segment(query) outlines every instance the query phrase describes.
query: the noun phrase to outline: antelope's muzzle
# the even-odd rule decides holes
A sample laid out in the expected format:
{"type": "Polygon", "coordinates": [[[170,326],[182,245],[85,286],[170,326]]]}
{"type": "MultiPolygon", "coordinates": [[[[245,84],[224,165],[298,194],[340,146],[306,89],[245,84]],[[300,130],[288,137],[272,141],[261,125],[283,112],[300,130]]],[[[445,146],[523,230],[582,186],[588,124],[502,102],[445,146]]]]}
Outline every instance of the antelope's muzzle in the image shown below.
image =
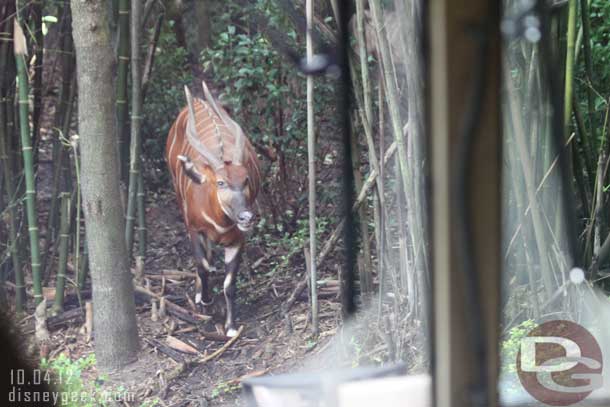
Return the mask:
{"type": "Polygon", "coordinates": [[[254,215],[251,211],[247,210],[243,211],[242,211],[238,214],[237,225],[240,230],[245,232],[249,231],[252,227],[255,219],[254,215]]]}

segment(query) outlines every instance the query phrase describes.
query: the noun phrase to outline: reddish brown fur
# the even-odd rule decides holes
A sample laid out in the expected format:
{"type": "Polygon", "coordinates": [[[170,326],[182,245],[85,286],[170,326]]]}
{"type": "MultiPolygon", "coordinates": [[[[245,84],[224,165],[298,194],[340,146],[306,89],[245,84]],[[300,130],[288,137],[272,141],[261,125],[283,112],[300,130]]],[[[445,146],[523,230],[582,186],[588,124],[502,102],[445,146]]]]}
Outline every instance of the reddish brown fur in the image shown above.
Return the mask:
{"type": "Polygon", "coordinates": [[[242,186],[244,182],[248,182],[247,203],[252,206],[259,190],[260,182],[259,163],[253,148],[249,141],[245,139],[243,165],[236,165],[230,162],[233,152],[235,137],[218,116],[214,113],[206,102],[196,99],[194,103],[197,133],[202,143],[211,151],[219,153],[219,134],[222,141],[224,153],[221,159],[225,160],[225,166],[215,172],[189,143],[185,133],[188,119],[188,109],[184,108],[179,114],[169,133],[166,146],[166,157],[173,180],[178,202],[183,214],[184,221],[189,232],[200,232],[213,242],[226,246],[242,245],[244,237],[236,225],[223,211],[217,199],[217,179],[222,179],[233,187],[242,186]],[[182,163],[177,157],[183,154],[191,159],[199,173],[205,175],[206,181],[200,185],[193,181],[185,173],[182,163]],[[202,212],[208,216],[207,220],[202,212]]]}

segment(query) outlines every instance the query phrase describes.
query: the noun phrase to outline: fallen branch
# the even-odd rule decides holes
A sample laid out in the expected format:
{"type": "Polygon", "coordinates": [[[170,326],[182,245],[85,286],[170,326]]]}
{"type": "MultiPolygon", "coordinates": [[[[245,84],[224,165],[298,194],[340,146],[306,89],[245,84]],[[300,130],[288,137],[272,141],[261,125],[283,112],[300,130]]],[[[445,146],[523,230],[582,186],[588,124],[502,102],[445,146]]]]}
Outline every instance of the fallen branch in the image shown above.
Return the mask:
{"type": "Polygon", "coordinates": [[[208,340],[220,342],[225,342],[231,340],[231,337],[214,332],[210,332],[200,331],[200,334],[205,338],[203,339],[208,340]]]}
{"type": "Polygon", "coordinates": [[[238,330],[235,336],[233,337],[228,341],[220,348],[211,354],[198,360],[196,363],[202,364],[207,362],[219,356],[225,352],[240,336],[243,331],[244,327],[242,324],[238,330]]]}
{"type": "MultiPolygon", "coordinates": [[[[342,219],[333,231],[320,252],[319,256],[316,260],[316,268],[320,267],[320,266],[331,251],[332,251],[342,232],[345,224],[345,216],[342,219]]],[[[352,212],[356,211],[364,201],[367,193],[375,183],[378,173],[376,169],[373,169],[368,176],[361,189],[352,207],[352,212]]],[[[290,310],[302,292],[307,286],[309,276],[306,274],[297,285],[286,302],[283,312],[286,312],[290,310]]],[[[383,158],[383,165],[385,165],[392,156],[396,150],[396,142],[393,142],[386,151],[383,158]]]]}
{"type": "Polygon", "coordinates": [[[177,351],[157,340],[153,338],[148,338],[144,337],[143,340],[152,348],[164,354],[176,362],[181,364],[185,363],[184,357],[177,351]]]}
{"type": "Polygon", "coordinates": [[[178,318],[187,322],[196,324],[200,321],[208,321],[212,319],[211,316],[199,314],[188,310],[153,292],[141,286],[135,285],[135,291],[138,293],[143,294],[151,298],[154,298],[160,301],[164,298],[165,305],[168,312],[169,313],[178,318]]]}
{"type": "Polygon", "coordinates": [[[200,354],[199,350],[193,346],[173,336],[167,336],[166,341],[166,345],[176,350],[184,353],[193,354],[200,354]]]}
{"type": "MultiPolygon", "coordinates": [[[[85,315],[81,308],[74,308],[74,309],[67,311],[55,316],[48,317],[46,321],[47,321],[47,327],[49,331],[54,331],[66,325],[71,322],[82,324],[85,320],[85,315]]],[[[35,332],[35,328],[31,328],[23,331],[24,334],[30,334],[35,332]]]]}

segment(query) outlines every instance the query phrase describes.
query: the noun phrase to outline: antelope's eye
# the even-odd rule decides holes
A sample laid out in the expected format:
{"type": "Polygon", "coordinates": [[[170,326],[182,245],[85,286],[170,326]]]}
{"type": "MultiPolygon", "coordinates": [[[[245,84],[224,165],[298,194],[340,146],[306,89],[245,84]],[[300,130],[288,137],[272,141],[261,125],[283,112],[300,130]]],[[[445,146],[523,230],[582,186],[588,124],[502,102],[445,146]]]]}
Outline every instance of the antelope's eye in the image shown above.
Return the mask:
{"type": "Polygon", "coordinates": [[[225,184],[225,182],[221,180],[218,180],[217,183],[218,186],[223,187],[225,184]]]}

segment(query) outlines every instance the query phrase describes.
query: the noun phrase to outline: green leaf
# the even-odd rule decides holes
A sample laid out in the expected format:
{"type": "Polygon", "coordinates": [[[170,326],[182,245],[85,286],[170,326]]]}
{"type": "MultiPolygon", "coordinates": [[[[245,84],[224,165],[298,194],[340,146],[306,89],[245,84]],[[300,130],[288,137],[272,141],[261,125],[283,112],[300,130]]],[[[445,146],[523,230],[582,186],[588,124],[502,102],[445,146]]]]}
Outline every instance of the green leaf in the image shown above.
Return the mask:
{"type": "Polygon", "coordinates": [[[44,16],[42,17],[42,21],[48,23],[57,23],[58,21],[57,17],[50,15],[46,16],[44,16]]]}

